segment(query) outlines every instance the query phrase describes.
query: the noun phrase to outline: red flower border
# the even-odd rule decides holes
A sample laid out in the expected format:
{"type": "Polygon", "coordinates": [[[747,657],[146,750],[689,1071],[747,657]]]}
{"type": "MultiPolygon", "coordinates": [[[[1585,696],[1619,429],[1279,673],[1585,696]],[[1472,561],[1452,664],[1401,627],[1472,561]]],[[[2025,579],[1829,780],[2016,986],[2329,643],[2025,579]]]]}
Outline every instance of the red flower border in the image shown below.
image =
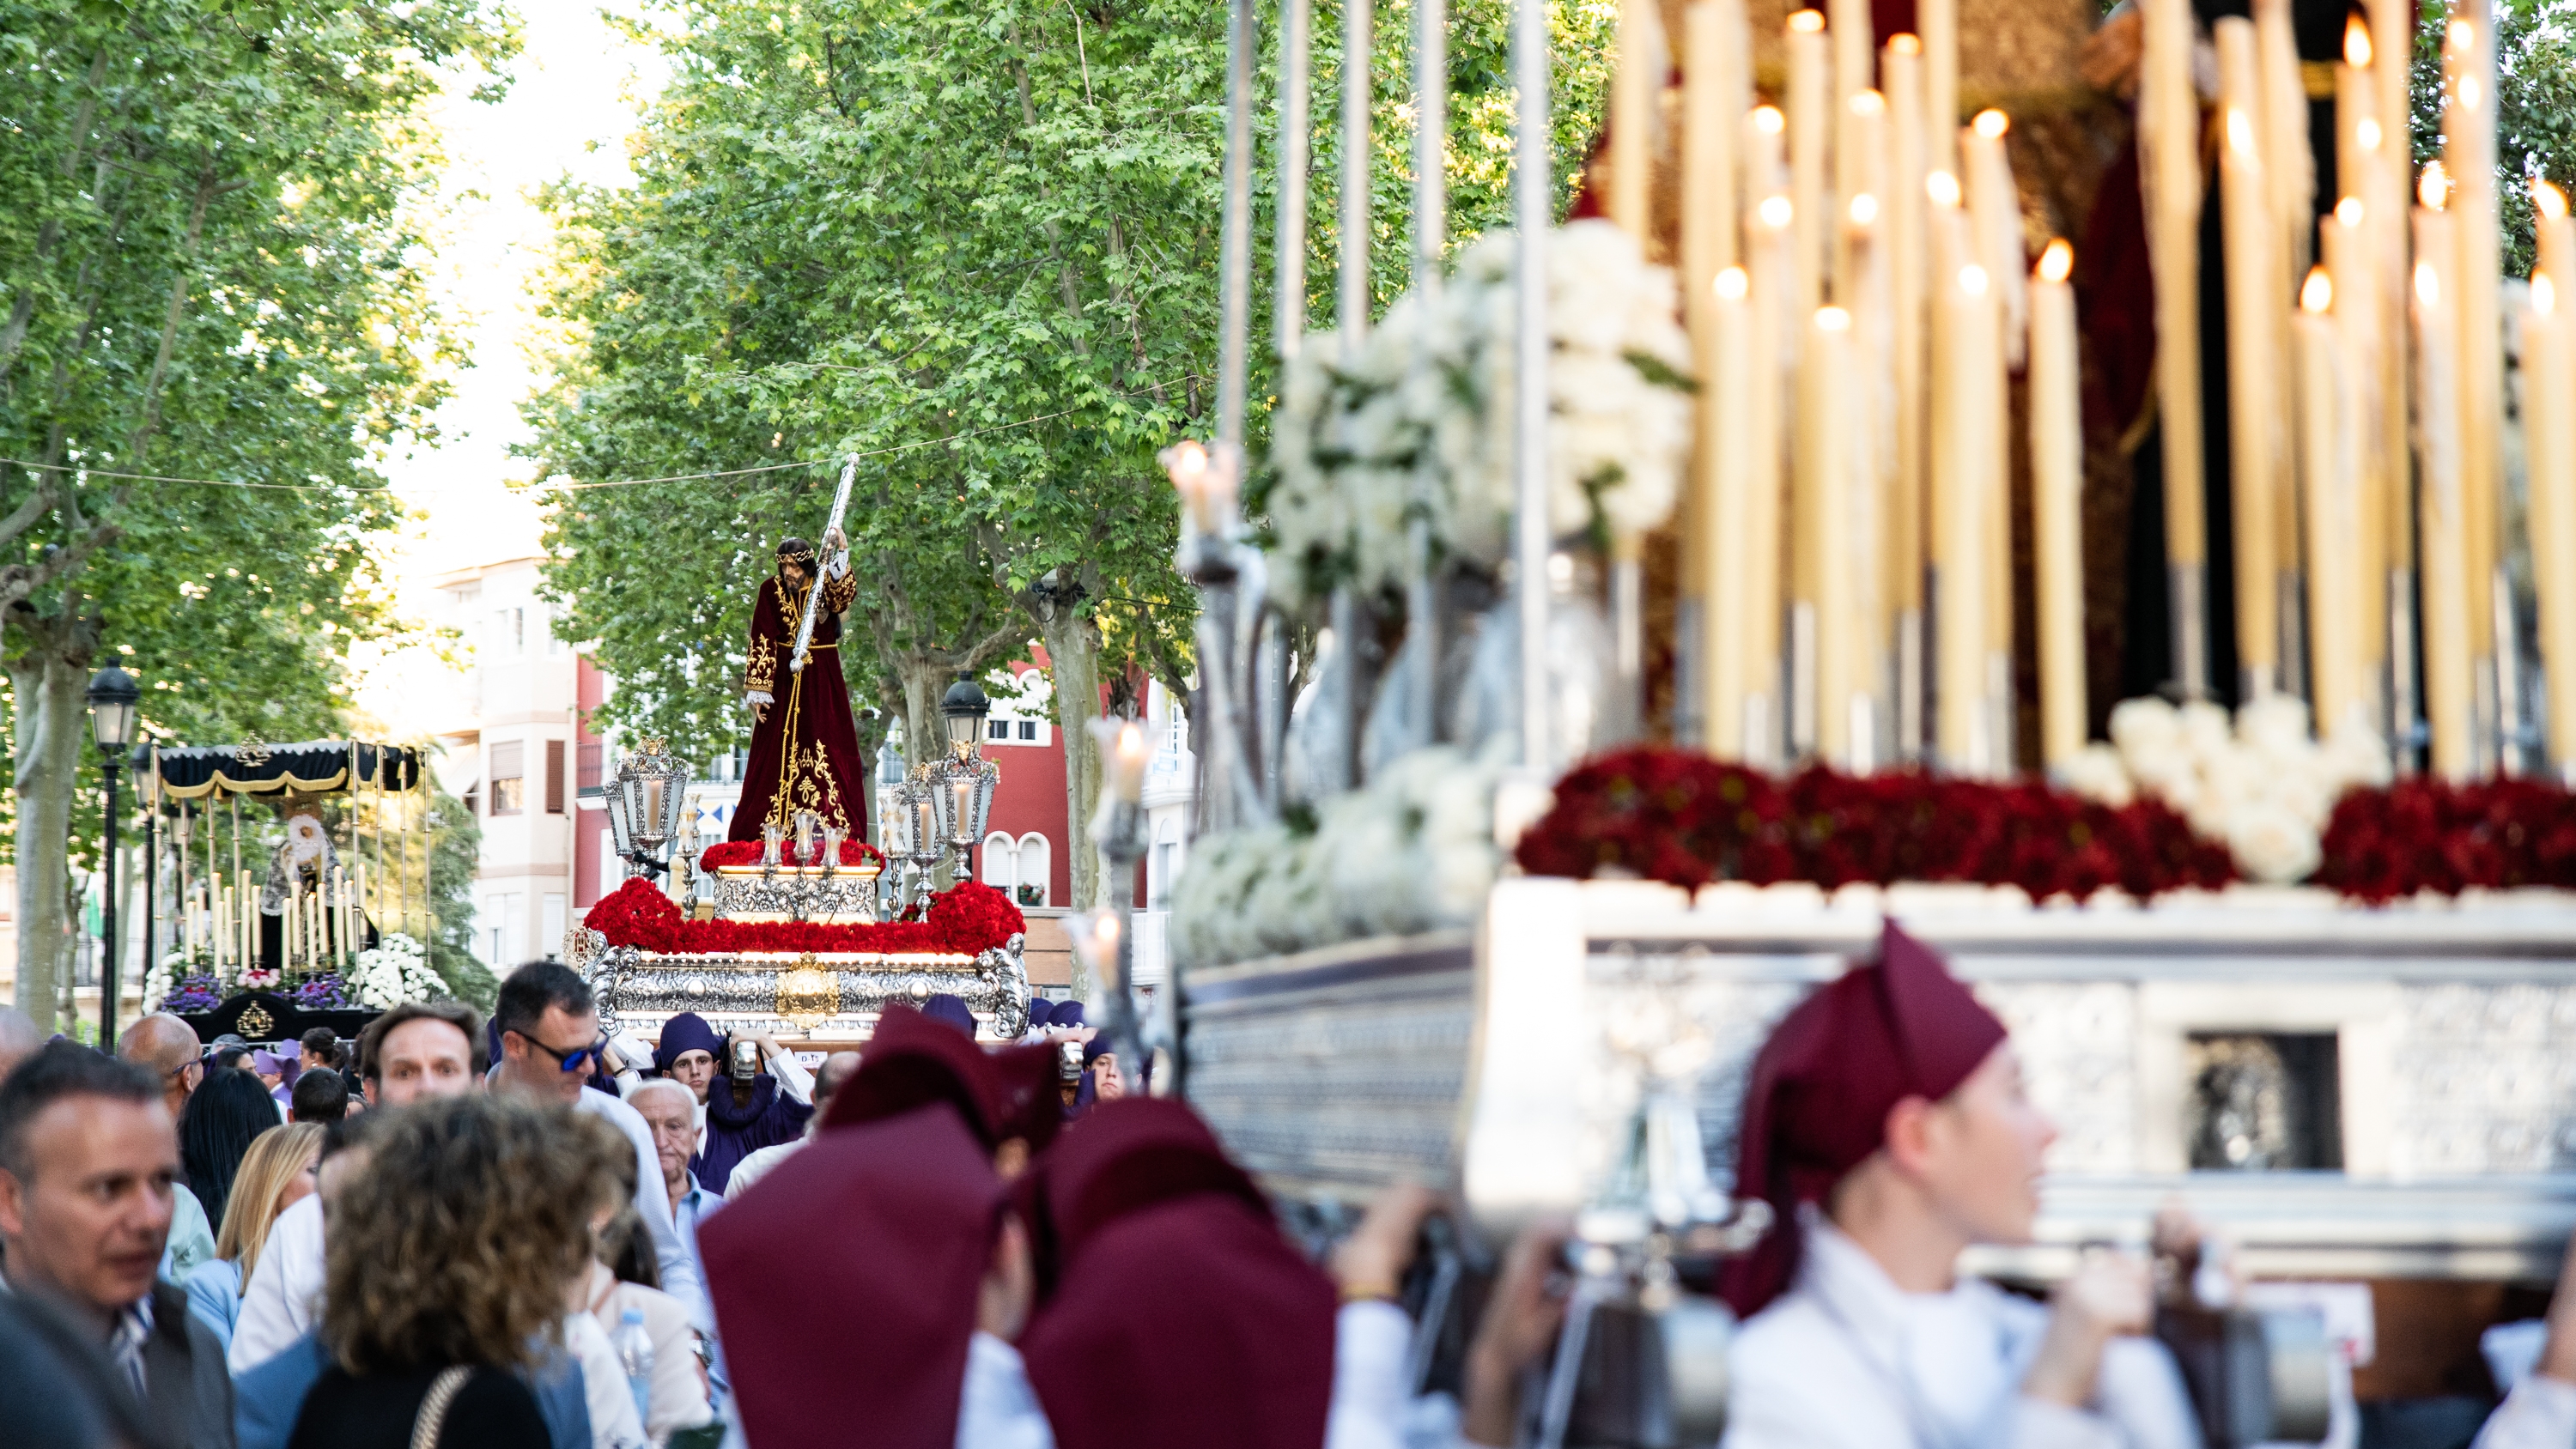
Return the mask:
{"type": "Polygon", "coordinates": [[[1914,770],[1855,777],[1817,766],[1784,780],[1686,751],[1646,746],[1605,755],[1576,768],[1557,784],[1552,811],[1523,836],[1516,858],[1531,874],[1587,877],[1607,867],[1688,888],[1723,879],[1766,884],[1800,880],[1829,888],[1851,883],[1954,882],[2020,886],[2037,901],[2061,894],[2080,900],[2111,886],[2142,899],[2185,887],[2216,888],[2236,877],[2228,851],[2193,834],[2180,814],[2152,799],[2116,809],[2034,782],[1993,783],[1942,778],[1914,770]]]}
{"type": "Polygon", "coordinates": [[[2576,890],[2576,796],[2558,786],[2530,780],[2504,779],[2457,785],[2414,778],[2380,790],[2350,792],[2339,801],[2322,836],[2323,863],[2314,880],[2352,898],[2377,903],[2428,891],[2451,895],[2470,888],[2503,889],[2537,886],[2576,890]]]}
{"type": "MultiPolygon", "coordinates": [[[[1989,783],[1946,779],[1911,770],[1858,778],[1814,767],[1785,780],[1685,751],[1646,746],[1601,756],[1559,781],[1552,811],[1522,837],[1516,858],[1532,874],[1587,877],[1607,867],[1688,888],[1718,880],[1811,882],[1828,888],[1854,882],[1946,881],[2019,886],[2038,901],[2062,894],[2080,900],[2113,885],[2142,900],[2177,888],[2218,888],[2237,877],[2225,847],[2194,835],[2182,817],[2155,799],[2114,809],[2036,782],[1989,783]]],[[[2425,892],[2542,887],[2576,890],[2576,793],[2543,781],[2508,779],[2459,784],[2413,778],[2386,788],[2350,790],[2339,800],[2321,838],[2323,862],[2310,883],[2373,905],[2425,892]]]]}
{"type": "Polygon", "coordinates": [[[799,922],[759,923],[690,920],[653,881],[631,879],[591,908],[583,924],[605,936],[610,946],[630,946],[665,954],[728,954],[763,952],[975,954],[1004,945],[1012,935],[1026,933],[1025,917],[1000,890],[969,880],[933,897],[925,919],[866,925],[826,925],[799,922]]]}
{"type": "MultiPolygon", "coordinates": [[[[705,847],[699,855],[699,869],[709,871],[724,867],[755,866],[760,865],[763,846],[759,841],[726,841],[705,847]]],[[[881,851],[864,841],[846,839],[841,843],[839,864],[846,866],[854,866],[871,861],[882,867],[886,861],[881,851]]],[[[820,845],[815,846],[813,861],[799,861],[793,841],[782,842],[782,859],[789,863],[815,864],[820,862],[820,845]]]]}

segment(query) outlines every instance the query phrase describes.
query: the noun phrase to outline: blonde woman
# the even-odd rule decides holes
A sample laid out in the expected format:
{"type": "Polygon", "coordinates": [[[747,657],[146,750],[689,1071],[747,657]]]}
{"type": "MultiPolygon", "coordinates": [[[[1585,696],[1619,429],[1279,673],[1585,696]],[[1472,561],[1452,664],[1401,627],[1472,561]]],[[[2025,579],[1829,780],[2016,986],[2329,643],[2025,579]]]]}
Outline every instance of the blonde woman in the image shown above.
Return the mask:
{"type": "Polygon", "coordinates": [[[325,1130],[319,1123],[301,1123],[267,1129],[252,1140],[231,1183],[216,1240],[216,1256],[189,1275],[186,1284],[191,1311],[229,1347],[240,1304],[240,1289],[255,1267],[273,1224],[284,1210],[315,1191],[317,1161],[325,1130]]]}

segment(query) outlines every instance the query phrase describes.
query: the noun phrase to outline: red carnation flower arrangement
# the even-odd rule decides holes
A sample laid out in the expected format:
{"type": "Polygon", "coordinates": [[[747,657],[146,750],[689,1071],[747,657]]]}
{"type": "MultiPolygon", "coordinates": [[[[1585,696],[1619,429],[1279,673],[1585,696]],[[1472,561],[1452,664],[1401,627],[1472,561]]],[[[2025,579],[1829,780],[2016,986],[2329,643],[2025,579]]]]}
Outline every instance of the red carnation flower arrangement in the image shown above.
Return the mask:
{"type": "MultiPolygon", "coordinates": [[[[2036,901],[2063,894],[2079,901],[2114,886],[2141,900],[2184,887],[2216,888],[2237,877],[2225,847],[2195,836],[2182,816],[2152,797],[2115,809],[2033,781],[2001,783],[1947,779],[1911,770],[1855,777],[1817,766],[1783,780],[1685,751],[1647,746],[1606,755],[1579,766],[1557,784],[1554,809],[1522,838],[1516,859],[1531,874],[1586,877],[1609,868],[1691,889],[1715,880],[1811,882],[1828,888],[1854,882],[1951,881],[2020,886],[2036,901]]],[[[2460,784],[2412,778],[2386,788],[2349,790],[2337,804],[2321,839],[2323,862],[2311,880],[2346,897],[2374,904],[2425,892],[2544,887],[2576,890],[2576,792],[2532,779],[2503,779],[2460,784]]]]}
{"type": "MultiPolygon", "coordinates": [[[[705,847],[699,855],[699,869],[709,871],[724,867],[759,866],[764,846],[758,841],[727,841],[705,847]]],[[[840,846],[839,863],[846,867],[871,862],[882,868],[886,860],[881,851],[864,841],[845,839],[840,846]]],[[[806,855],[800,855],[792,841],[782,842],[782,863],[792,865],[820,864],[821,848],[819,842],[806,855]]]]}
{"type": "Polygon", "coordinates": [[[974,881],[965,881],[933,897],[926,919],[866,925],[825,925],[807,922],[757,923],[691,920],[651,881],[636,877],[592,907],[583,924],[601,933],[611,946],[630,946],[665,954],[732,954],[762,952],[975,954],[1005,945],[1012,935],[1025,933],[1025,918],[1001,891],[974,881]]]}
{"type": "Polygon", "coordinates": [[[2427,890],[2451,895],[2470,888],[2501,889],[2537,886],[2576,890],[2576,796],[2561,787],[2530,780],[2503,779],[2457,784],[2419,778],[2400,781],[2386,789],[2350,792],[2338,802],[2321,840],[2323,860],[2315,881],[2350,897],[2376,904],[2427,890]]]}
{"type": "Polygon", "coordinates": [[[1815,766],[1785,780],[1681,750],[1647,747],[1607,754],[1576,768],[1557,784],[1553,810],[1523,836],[1516,858],[1532,874],[1588,877],[1607,867],[1690,889],[1716,880],[1812,882],[1827,888],[1858,882],[1941,881],[2020,886],[2037,901],[2061,894],[2081,900],[2114,885],[2141,899],[2184,887],[2217,888],[2236,877],[2225,847],[2195,837],[2180,814],[2152,799],[2115,809],[2036,782],[1992,783],[1942,778],[1913,770],[1858,777],[1815,766]]]}

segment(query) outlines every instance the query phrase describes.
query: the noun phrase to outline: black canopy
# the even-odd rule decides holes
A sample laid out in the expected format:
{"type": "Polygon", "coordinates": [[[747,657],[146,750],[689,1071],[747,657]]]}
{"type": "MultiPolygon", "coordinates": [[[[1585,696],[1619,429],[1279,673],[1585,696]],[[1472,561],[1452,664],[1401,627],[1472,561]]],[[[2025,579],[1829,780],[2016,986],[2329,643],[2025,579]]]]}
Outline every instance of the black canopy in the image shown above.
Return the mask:
{"type": "Polygon", "coordinates": [[[360,742],[324,740],[272,745],[259,743],[158,750],[158,774],[164,794],[181,799],[195,799],[215,794],[262,795],[291,791],[304,794],[336,793],[362,786],[397,792],[415,789],[421,784],[421,760],[415,748],[360,742]]]}

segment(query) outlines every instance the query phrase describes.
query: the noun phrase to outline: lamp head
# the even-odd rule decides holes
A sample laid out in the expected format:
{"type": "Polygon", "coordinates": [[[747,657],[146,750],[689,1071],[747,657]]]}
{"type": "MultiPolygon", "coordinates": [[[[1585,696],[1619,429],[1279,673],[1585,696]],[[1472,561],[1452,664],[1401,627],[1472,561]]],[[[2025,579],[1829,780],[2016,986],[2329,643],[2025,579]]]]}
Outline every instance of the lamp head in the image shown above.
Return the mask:
{"type": "Polygon", "coordinates": [[[942,699],[941,710],[951,751],[961,760],[974,758],[980,751],[985,721],[991,710],[991,701],[971,678],[961,677],[949,687],[942,699]]]}
{"type": "Polygon", "coordinates": [[[91,709],[94,737],[98,749],[111,763],[120,761],[132,740],[141,694],[136,678],[118,666],[112,664],[95,673],[86,690],[86,698],[91,709]]]}

